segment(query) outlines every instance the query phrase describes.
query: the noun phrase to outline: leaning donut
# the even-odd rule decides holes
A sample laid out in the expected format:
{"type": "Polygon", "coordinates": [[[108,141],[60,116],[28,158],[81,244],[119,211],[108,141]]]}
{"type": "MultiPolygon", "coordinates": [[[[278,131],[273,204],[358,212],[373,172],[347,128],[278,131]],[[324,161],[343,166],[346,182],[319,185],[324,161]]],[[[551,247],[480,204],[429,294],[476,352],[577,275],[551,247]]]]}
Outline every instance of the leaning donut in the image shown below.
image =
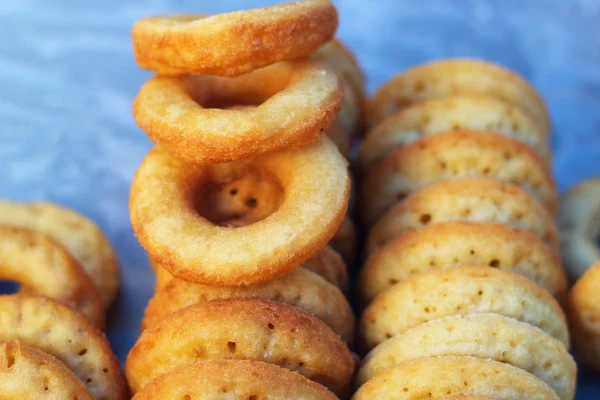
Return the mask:
{"type": "Polygon", "coordinates": [[[284,275],[313,255],[333,237],[345,214],[349,192],[349,182],[346,163],[332,143],[325,137],[314,144],[298,149],[272,153],[258,158],[250,164],[242,162],[202,167],[187,164],[159,147],[150,152],[140,167],[132,183],[130,202],[131,221],[137,238],[153,259],[175,276],[182,279],[212,285],[240,286],[264,282],[284,275]],[[196,211],[209,190],[218,190],[221,183],[245,174],[251,167],[266,171],[281,183],[284,194],[281,204],[271,215],[255,223],[235,228],[217,225],[196,211]]]}
{"type": "Polygon", "coordinates": [[[180,159],[199,164],[213,164],[254,157],[263,153],[296,147],[312,143],[331,125],[340,109],[343,93],[340,79],[329,67],[316,61],[302,61],[277,63],[236,78],[226,78],[211,76],[154,77],[144,84],[134,101],[133,114],[136,122],[149,136],[152,141],[163,146],[180,159]],[[230,108],[240,104],[253,106],[249,107],[230,108]]]}

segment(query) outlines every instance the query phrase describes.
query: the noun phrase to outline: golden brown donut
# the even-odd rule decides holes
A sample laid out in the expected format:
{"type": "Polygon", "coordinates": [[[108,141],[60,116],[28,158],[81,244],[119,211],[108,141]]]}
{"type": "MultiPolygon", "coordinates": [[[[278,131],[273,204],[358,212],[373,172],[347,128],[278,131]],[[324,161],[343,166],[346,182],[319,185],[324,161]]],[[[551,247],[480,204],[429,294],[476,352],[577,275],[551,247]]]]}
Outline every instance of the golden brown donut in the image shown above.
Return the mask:
{"type": "Polygon", "coordinates": [[[556,209],[558,196],[550,171],[545,163],[527,146],[511,138],[499,134],[488,132],[458,131],[429,136],[395,150],[373,168],[364,181],[361,188],[363,211],[363,219],[366,225],[372,225],[388,209],[412,192],[437,181],[462,178],[483,177],[513,184],[529,192],[553,213],[556,209]]]}
{"type": "Polygon", "coordinates": [[[160,76],[152,78],[143,85],[133,104],[133,113],[136,123],[156,143],[163,146],[179,159],[201,165],[219,163],[255,157],[265,153],[307,145],[315,141],[333,122],[340,109],[343,95],[342,83],[335,73],[325,64],[315,61],[302,61],[277,63],[236,78],[196,75],[173,77],[160,76]],[[239,104],[253,107],[231,108],[239,104]]]}
{"type": "Polygon", "coordinates": [[[514,105],[530,115],[544,134],[548,135],[551,129],[551,124],[546,107],[542,99],[532,86],[516,74],[501,66],[480,60],[464,58],[457,58],[431,62],[420,65],[399,74],[384,84],[367,103],[367,115],[369,127],[374,126],[388,116],[393,114],[402,108],[422,101],[459,94],[476,94],[489,96],[514,105]]]}
{"type": "Polygon", "coordinates": [[[344,393],[353,374],[353,360],[347,347],[333,331],[324,323],[295,307],[281,303],[260,299],[226,299],[199,303],[175,312],[154,327],[144,331],[127,357],[126,373],[131,390],[137,392],[153,379],[178,367],[194,361],[217,359],[245,359],[268,362],[300,373],[308,378],[324,385],[335,393],[344,393]]]}
{"type": "Polygon", "coordinates": [[[237,76],[278,61],[305,57],[314,52],[318,47],[332,38],[337,28],[338,18],[336,7],[328,0],[305,0],[267,7],[233,12],[211,16],[189,15],[176,15],[149,17],[136,21],[132,32],[134,53],[137,63],[143,68],[154,71],[162,75],[195,74],[237,76]]]}
{"type": "Polygon", "coordinates": [[[342,221],[346,211],[349,185],[346,163],[332,143],[325,137],[305,148],[272,153],[258,158],[250,164],[242,162],[202,167],[187,164],[158,147],[151,151],[142,163],[132,183],[130,199],[130,215],[135,234],[150,256],[173,275],[181,279],[214,285],[241,286],[265,282],[282,276],[312,256],[332,238],[342,221]],[[235,228],[219,226],[197,212],[198,206],[206,197],[206,191],[234,177],[244,175],[249,168],[262,169],[279,181],[285,193],[280,206],[267,218],[252,224],[235,228]]]}
{"type": "Polygon", "coordinates": [[[230,398],[249,400],[286,400],[291,399],[314,400],[337,400],[336,396],[319,384],[307,379],[301,375],[279,366],[258,361],[246,360],[205,360],[184,365],[158,377],[150,382],[134,396],[132,400],[149,400],[153,399],[172,400],[225,400],[230,398]]]}

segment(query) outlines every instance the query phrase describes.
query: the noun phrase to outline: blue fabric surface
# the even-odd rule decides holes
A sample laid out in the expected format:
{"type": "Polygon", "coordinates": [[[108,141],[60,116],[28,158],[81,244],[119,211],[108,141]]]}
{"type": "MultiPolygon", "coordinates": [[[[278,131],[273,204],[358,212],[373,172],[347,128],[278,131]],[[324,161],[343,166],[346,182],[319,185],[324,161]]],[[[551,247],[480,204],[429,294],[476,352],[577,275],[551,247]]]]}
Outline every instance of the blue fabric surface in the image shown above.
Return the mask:
{"type": "MultiPolygon", "coordinates": [[[[128,190],[134,172],[151,144],[134,123],[131,116],[131,100],[149,74],[137,68],[133,60],[129,32],[134,20],[148,14],[175,12],[215,13],[275,3],[277,1],[127,0],[82,1],[78,0],[0,0],[0,196],[26,200],[47,199],[72,207],[98,221],[116,247],[122,263],[122,291],[112,314],[108,334],[116,352],[122,361],[138,335],[140,316],[152,292],[153,280],[145,255],[133,236],[128,217],[128,190]]],[[[448,0],[337,0],[341,21],[339,35],[356,53],[367,74],[370,92],[401,69],[429,60],[453,56],[476,56],[501,63],[519,72],[536,86],[547,100],[553,119],[555,130],[552,142],[555,153],[554,172],[560,189],[564,190],[582,179],[600,174],[600,35],[597,30],[600,19],[600,0],[490,0],[484,1],[448,0]]],[[[600,399],[600,378],[583,373],[577,400],[600,399]]]]}

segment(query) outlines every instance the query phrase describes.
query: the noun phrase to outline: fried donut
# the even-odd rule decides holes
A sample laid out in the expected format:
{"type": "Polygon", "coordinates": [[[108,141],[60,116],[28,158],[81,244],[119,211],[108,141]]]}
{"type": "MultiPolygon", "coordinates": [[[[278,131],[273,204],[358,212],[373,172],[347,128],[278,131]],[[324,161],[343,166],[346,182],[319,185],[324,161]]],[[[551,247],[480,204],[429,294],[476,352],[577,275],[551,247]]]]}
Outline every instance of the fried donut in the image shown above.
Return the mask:
{"type": "Polygon", "coordinates": [[[119,269],[117,257],[111,245],[99,227],[90,219],[74,211],[51,203],[43,202],[23,203],[6,200],[0,200],[0,224],[28,228],[45,234],[49,236],[61,245],[78,261],[97,287],[106,309],[108,308],[116,295],[119,284],[119,269]]]}
{"type": "Polygon", "coordinates": [[[142,322],[142,329],[146,329],[154,326],[176,311],[197,303],[218,299],[239,298],[259,298],[281,302],[297,307],[315,316],[323,321],[345,341],[351,345],[354,339],[354,332],[355,322],[353,313],[345,297],[337,288],[314,273],[302,268],[298,268],[281,278],[258,285],[242,287],[219,287],[193,283],[177,279],[173,279],[160,291],[155,294],[148,304],[142,322]]]}
{"type": "Polygon", "coordinates": [[[585,365],[594,370],[600,372],[600,262],[598,262],[590,267],[579,279],[573,287],[570,293],[568,313],[570,319],[573,337],[573,346],[576,353],[581,359],[585,365]]]}
{"type": "Polygon", "coordinates": [[[368,350],[397,334],[403,333],[422,323],[447,316],[477,313],[496,313],[536,326],[568,346],[569,336],[565,317],[557,301],[545,290],[527,278],[511,272],[488,267],[464,267],[430,271],[413,276],[389,288],[377,296],[362,314],[359,324],[359,332],[363,340],[364,348],[368,350]]]}
{"type": "Polygon", "coordinates": [[[284,275],[313,255],[332,238],[342,221],[346,211],[349,191],[349,183],[346,163],[332,143],[327,138],[321,138],[317,143],[300,149],[272,153],[258,158],[250,164],[242,162],[201,167],[187,164],[158,147],[148,154],[136,174],[131,187],[130,214],[136,236],[148,253],[174,276],[184,280],[219,286],[241,286],[265,282],[284,275]],[[206,192],[235,177],[244,175],[251,168],[262,169],[279,181],[285,193],[280,206],[267,218],[252,224],[236,228],[220,226],[198,213],[198,205],[207,197],[206,192]]]}
{"type": "Polygon", "coordinates": [[[436,181],[469,177],[484,177],[514,184],[528,191],[552,212],[556,210],[558,196],[550,171],[540,158],[527,146],[511,138],[498,134],[486,132],[460,131],[429,136],[395,150],[370,171],[361,188],[364,221],[368,225],[373,225],[383,213],[411,192],[436,181]]]}
{"type": "Polygon", "coordinates": [[[131,390],[137,392],[153,379],[178,367],[194,361],[217,359],[247,359],[272,363],[297,372],[327,387],[335,393],[345,392],[353,373],[353,360],[347,347],[333,331],[324,323],[295,307],[281,303],[260,299],[226,299],[199,303],[175,312],[154,327],[143,331],[127,358],[126,373],[131,390]]]}
{"type": "Polygon", "coordinates": [[[356,379],[357,385],[361,385],[376,375],[401,363],[422,358],[445,356],[473,356],[485,359],[491,359],[509,364],[533,374],[553,389],[564,400],[572,400],[575,394],[576,374],[576,364],[563,344],[541,330],[528,324],[496,314],[474,314],[461,316],[452,316],[427,322],[385,341],[374,349],[364,358],[356,379]]]}
{"type": "Polygon", "coordinates": [[[585,181],[577,185],[561,196],[557,218],[562,251],[562,261],[568,276],[574,282],[594,263],[600,261],[600,250],[597,240],[600,235],[600,178],[585,181]]]}
{"type": "Polygon", "coordinates": [[[416,274],[436,269],[442,269],[470,265],[486,265],[511,271],[525,276],[544,288],[557,298],[563,298],[567,288],[565,274],[555,253],[533,233],[511,227],[503,224],[454,221],[436,224],[419,230],[406,232],[394,238],[368,258],[358,280],[359,292],[362,304],[366,305],[387,288],[416,274]]]}
{"type": "Polygon", "coordinates": [[[61,362],[49,354],[32,347],[24,345],[18,340],[12,339],[0,344],[0,387],[2,391],[0,397],[4,399],[37,399],[60,400],[68,399],[87,400],[93,400],[93,396],[71,371],[61,362]]]}
{"type": "Polygon", "coordinates": [[[361,171],[365,173],[395,149],[413,142],[423,137],[455,130],[467,130],[496,132],[513,138],[531,147],[549,165],[551,157],[550,148],[545,135],[528,115],[515,106],[491,97],[480,95],[468,95],[462,94],[421,102],[404,108],[384,120],[369,131],[361,145],[358,163],[361,171]]]}
{"type": "Polygon", "coordinates": [[[348,266],[352,266],[355,260],[358,249],[358,237],[356,228],[351,218],[347,214],[338,230],[329,243],[330,246],[341,255],[348,266]]]}
{"type": "Polygon", "coordinates": [[[393,368],[379,374],[365,384],[355,393],[353,400],[395,399],[400,400],[418,400],[426,398],[447,398],[443,396],[464,395],[497,399],[526,400],[559,400],[558,395],[546,384],[534,375],[506,363],[469,356],[446,356],[444,357],[422,358],[400,364],[393,368]]]}
{"type": "Polygon", "coordinates": [[[80,313],[54,300],[42,297],[16,294],[0,296],[0,342],[16,338],[26,345],[31,346],[50,354],[62,361],[85,385],[97,400],[128,399],[127,389],[118,363],[105,336],[100,332],[80,313]]]}
{"type": "Polygon", "coordinates": [[[202,165],[251,158],[269,152],[297,147],[314,142],[333,122],[340,109],[343,95],[342,84],[336,74],[323,63],[307,61],[283,62],[263,68],[237,78],[226,78],[211,76],[154,77],[145,83],[136,97],[133,106],[134,119],[140,128],[147,133],[152,141],[166,148],[176,157],[189,162],[202,165]],[[235,109],[230,108],[238,104],[254,106],[235,109]]]}
{"type": "Polygon", "coordinates": [[[0,225],[0,279],[14,280],[20,283],[23,292],[37,294],[53,298],[63,302],[79,310],[84,314],[101,329],[104,327],[105,317],[103,303],[96,288],[79,263],[61,246],[45,234],[23,228],[0,225]]]}
{"type": "Polygon", "coordinates": [[[516,74],[501,66],[480,60],[472,59],[448,59],[424,64],[418,66],[401,73],[384,84],[367,103],[367,115],[369,127],[373,127],[385,118],[393,114],[402,108],[422,101],[459,94],[474,94],[485,95],[517,106],[532,117],[541,131],[547,136],[552,128],[546,107],[542,99],[532,86],[516,74]]]}
{"type": "Polygon", "coordinates": [[[282,60],[289,60],[308,56],[333,37],[338,25],[338,17],[337,10],[329,0],[305,0],[267,7],[233,12],[211,16],[189,15],[177,15],[149,17],[136,21],[132,31],[134,54],[139,66],[162,75],[196,74],[230,76],[237,76],[282,60]]]}
{"type": "Polygon", "coordinates": [[[488,222],[501,223],[534,233],[553,248],[557,253],[559,248],[557,231],[553,218],[543,206],[523,190],[513,185],[489,179],[471,178],[436,182],[410,195],[387,212],[371,230],[367,242],[366,248],[368,255],[393,238],[406,231],[419,229],[442,222],[461,220],[471,222],[488,222]]]}
{"type": "Polygon", "coordinates": [[[207,361],[194,362],[175,369],[151,381],[133,397],[133,400],[169,399],[176,400],[184,399],[189,400],[211,400],[224,398],[229,395],[229,398],[255,400],[286,400],[291,399],[314,400],[337,400],[336,396],[319,384],[307,379],[301,375],[275,365],[258,361],[246,360],[205,360],[207,361]]]}

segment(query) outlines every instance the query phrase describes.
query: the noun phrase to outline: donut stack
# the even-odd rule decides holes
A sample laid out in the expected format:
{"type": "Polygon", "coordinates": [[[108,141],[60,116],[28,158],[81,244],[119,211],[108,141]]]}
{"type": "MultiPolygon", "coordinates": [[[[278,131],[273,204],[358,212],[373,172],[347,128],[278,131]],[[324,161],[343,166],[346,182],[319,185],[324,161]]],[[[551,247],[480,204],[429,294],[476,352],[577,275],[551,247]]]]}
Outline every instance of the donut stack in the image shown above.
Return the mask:
{"type": "Polygon", "coordinates": [[[347,162],[329,136],[341,146],[358,131],[356,115],[361,103],[349,79],[361,74],[339,42],[332,40],[337,26],[337,13],[330,1],[311,0],[208,17],[192,16],[154,17],[137,21],[133,30],[134,52],[140,66],[158,73],[144,85],[134,101],[134,119],[156,145],[139,167],[131,187],[130,214],[136,236],[148,253],[157,277],[156,293],[148,305],[142,323],[143,332],[127,357],[126,376],[135,398],[156,398],[156,392],[183,399],[210,398],[227,393],[229,397],[246,399],[279,398],[330,399],[347,396],[355,365],[348,346],[353,347],[355,318],[344,294],[347,290],[347,268],[341,256],[327,244],[340,232],[331,244],[352,257],[352,229],[343,226],[350,190],[347,162]]]}
{"type": "Polygon", "coordinates": [[[559,244],[553,215],[557,206],[557,193],[550,173],[549,120],[542,100],[524,80],[502,67],[477,60],[458,59],[430,63],[408,70],[384,84],[367,103],[368,132],[360,150],[358,169],[363,180],[360,194],[362,221],[368,232],[365,250],[366,260],[358,281],[359,302],[363,310],[359,324],[360,344],[364,358],[358,372],[356,400],[392,398],[405,399],[453,397],[531,399],[574,399],[576,366],[568,352],[569,336],[565,316],[557,300],[565,300],[566,278],[558,258],[559,244]]]}
{"type": "Polygon", "coordinates": [[[19,294],[0,296],[0,398],[91,399],[128,399],[128,390],[120,367],[105,336],[101,331],[104,327],[106,310],[113,301],[118,285],[118,264],[114,251],[99,227],[89,219],[71,210],[49,203],[22,203],[0,199],[0,279],[14,281],[20,284],[19,294]]]}

